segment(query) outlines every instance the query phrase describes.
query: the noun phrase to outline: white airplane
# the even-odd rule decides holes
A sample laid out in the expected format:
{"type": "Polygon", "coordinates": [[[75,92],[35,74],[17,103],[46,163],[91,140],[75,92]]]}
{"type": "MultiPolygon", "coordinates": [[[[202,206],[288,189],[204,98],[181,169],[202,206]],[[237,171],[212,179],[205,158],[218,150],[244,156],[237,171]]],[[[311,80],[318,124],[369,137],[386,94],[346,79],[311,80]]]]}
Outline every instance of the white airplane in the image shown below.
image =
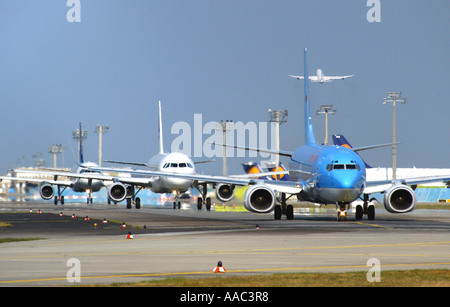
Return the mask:
{"type": "MultiPolygon", "coordinates": [[[[78,144],[78,164],[75,168],[74,172],[48,171],[20,170],[15,170],[16,173],[36,174],[53,176],[53,180],[48,180],[35,178],[15,177],[0,177],[0,180],[5,179],[29,182],[40,183],[40,188],[39,188],[41,197],[45,200],[49,200],[53,198],[56,206],[59,202],[64,205],[64,198],[63,193],[67,188],[71,188],[75,192],[88,192],[87,203],[93,203],[92,192],[97,192],[104,186],[104,182],[100,180],[80,177],[81,174],[94,173],[98,174],[101,172],[88,169],[92,167],[99,167],[95,162],[84,162],[82,140],[80,136],[78,144]],[[58,180],[58,177],[66,177],[71,180],[58,180]],[[55,195],[55,186],[57,190],[57,195],[55,195]]],[[[83,129],[80,122],[79,127],[80,134],[83,129]]]]}
{"type": "MultiPolygon", "coordinates": [[[[187,191],[189,188],[193,187],[192,180],[162,177],[163,176],[138,177],[105,175],[101,170],[108,170],[108,168],[100,168],[96,163],[90,162],[84,162],[83,158],[81,137],[79,143],[79,162],[76,171],[72,172],[43,171],[25,170],[17,170],[17,172],[53,176],[53,180],[37,179],[31,178],[0,176],[0,180],[4,179],[40,183],[40,194],[43,199],[48,200],[54,197],[56,185],[59,196],[55,196],[55,205],[60,198],[61,204],[65,203],[62,194],[67,187],[71,187],[74,192],[83,192],[87,191],[89,194],[88,203],[93,201],[89,193],[98,191],[103,187],[107,187],[108,200],[117,203],[127,199],[127,208],[131,208],[133,202],[138,210],[140,207],[140,198],[136,196],[142,188],[149,188],[155,193],[172,193],[176,196],[187,191]],[[58,180],[58,177],[69,177],[71,180],[58,180]],[[100,170],[93,170],[98,167],[100,170]]],[[[170,153],[164,153],[163,148],[161,112],[161,104],[159,104],[159,153],[151,158],[147,163],[132,163],[113,161],[104,161],[107,162],[144,166],[153,171],[158,171],[164,173],[173,173],[185,175],[190,175],[195,173],[194,162],[187,156],[181,153],[176,152],[170,153]]],[[[119,173],[125,169],[115,169],[114,172],[119,173]]],[[[182,204],[178,201],[178,208],[182,204]]],[[[210,207],[210,198],[207,203],[210,207]]],[[[206,194],[206,184],[205,186],[205,196],[206,194]]]]}
{"type": "MultiPolygon", "coordinates": [[[[309,76],[309,80],[310,80],[313,82],[325,83],[326,82],[331,82],[334,80],[341,80],[355,76],[352,74],[353,75],[339,76],[326,76],[324,75],[322,70],[321,69],[317,69],[316,74],[316,76],[309,76]]],[[[288,75],[293,78],[300,79],[298,80],[304,79],[304,76],[288,75]]]]}

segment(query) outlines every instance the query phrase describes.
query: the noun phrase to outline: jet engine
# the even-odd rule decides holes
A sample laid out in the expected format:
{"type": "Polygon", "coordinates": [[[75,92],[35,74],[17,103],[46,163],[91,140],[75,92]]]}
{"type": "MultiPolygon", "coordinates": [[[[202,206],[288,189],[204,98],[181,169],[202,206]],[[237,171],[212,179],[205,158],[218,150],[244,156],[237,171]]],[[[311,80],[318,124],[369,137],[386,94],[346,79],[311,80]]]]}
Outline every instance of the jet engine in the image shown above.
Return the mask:
{"type": "Polygon", "coordinates": [[[260,213],[266,213],[271,212],[274,208],[276,204],[276,196],[274,192],[271,188],[266,185],[261,184],[257,184],[252,186],[248,188],[244,195],[244,207],[251,212],[260,213]]]}
{"type": "Polygon", "coordinates": [[[387,211],[393,213],[405,213],[414,210],[416,202],[416,197],[414,191],[410,187],[405,185],[399,184],[400,185],[395,185],[391,187],[385,192],[384,199],[384,205],[387,211]]]}
{"type": "Polygon", "coordinates": [[[48,183],[45,183],[40,186],[40,195],[44,200],[48,200],[53,198],[55,192],[53,186],[48,183]]]}
{"type": "Polygon", "coordinates": [[[111,184],[108,188],[108,194],[109,198],[115,202],[120,202],[124,200],[126,198],[127,194],[127,187],[121,183],[119,182],[118,182],[111,184]]]}
{"type": "Polygon", "coordinates": [[[234,185],[226,184],[218,184],[216,187],[216,198],[222,202],[227,202],[234,198],[234,190],[235,186],[234,185]]]}

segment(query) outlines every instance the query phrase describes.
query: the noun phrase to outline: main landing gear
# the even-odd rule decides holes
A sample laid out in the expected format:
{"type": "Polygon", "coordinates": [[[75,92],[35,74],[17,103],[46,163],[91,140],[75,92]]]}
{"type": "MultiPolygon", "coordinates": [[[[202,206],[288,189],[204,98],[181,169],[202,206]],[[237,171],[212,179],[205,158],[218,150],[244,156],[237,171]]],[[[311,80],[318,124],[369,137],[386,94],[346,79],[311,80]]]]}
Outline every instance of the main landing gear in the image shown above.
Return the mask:
{"type": "MultiPolygon", "coordinates": [[[[363,215],[367,215],[369,221],[370,220],[375,220],[375,208],[373,205],[369,205],[369,194],[364,194],[363,202],[363,206],[359,205],[356,206],[356,210],[355,217],[356,220],[362,220],[363,216],[363,215]]],[[[370,200],[371,202],[373,199],[370,200]]]]}
{"type": "Polygon", "coordinates": [[[57,188],[58,196],[54,196],[54,204],[57,205],[58,203],[59,200],[62,206],[63,204],[64,206],[64,196],[62,196],[62,194],[65,190],[68,187],[64,187],[61,192],[61,188],[58,184],[57,188]]]}
{"type": "Polygon", "coordinates": [[[140,209],[141,205],[141,201],[139,197],[136,197],[138,193],[142,190],[142,187],[137,190],[137,192],[135,192],[135,187],[133,186],[129,186],[131,187],[127,187],[127,194],[128,194],[126,199],[127,203],[126,207],[128,208],[126,209],[131,209],[133,204],[134,204],[136,209],[140,209]]]}
{"type": "Polygon", "coordinates": [[[274,219],[277,220],[281,220],[282,215],[286,215],[287,220],[293,220],[294,218],[293,206],[291,205],[287,205],[286,201],[292,196],[292,195],[288,198],[286,198],[286,194],[285,193],[281,193],[280,205],[276,204],[274,211],[274,219]]]}
{"type": "Polygon", "coordinates": [[[205,204],[207,212],[211,210],[211,198],[209,197],[207,197],[207,183],[201,183],[203,184],[199,184],[195,187],[199,190],[201,196],[198,197],[197,204],[197,208],[198,210],[202,210],[203,204],[205,204]]]}

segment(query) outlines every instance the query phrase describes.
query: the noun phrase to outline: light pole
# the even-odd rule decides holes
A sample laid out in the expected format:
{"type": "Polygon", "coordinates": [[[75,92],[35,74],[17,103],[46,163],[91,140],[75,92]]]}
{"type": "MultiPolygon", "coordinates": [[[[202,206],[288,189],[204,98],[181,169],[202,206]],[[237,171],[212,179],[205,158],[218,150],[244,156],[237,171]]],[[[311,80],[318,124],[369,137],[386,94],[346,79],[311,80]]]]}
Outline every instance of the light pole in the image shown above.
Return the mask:
{"type": "Polygon", "coordinates": [[[383,104],[387,104],[387,102],[392,102],[393,104],[393,118],[392,143],[392,179],[395,180],[396,178],[396,154],[397,156],[396,149],[396,102],[401,102],[399,103],[405,104],[406,102],[406,98],[401,98],[401,92],[388,92],[388,97],[384,98],[383,99],[383,104]]]}
{"type": "Polygon", "coordinates": [[[97,124],[95,129],[95,133],[99,135],[99,149],[98,153],[99,157],[99,163],[98,163],[101,168],[102,164],[102,138],[103,134],[106,134],[109,130],[109,125],[103,124],[97,124]]]}
{"type": "Polygon", "coordinates": [[[227,131],[230,131],[234,129],[234,124],[232,120],[222,120],[217,124],[216,129],[218,131],[222,131],[223,133],[223,147],[222,145],[223,151],[223,176],[227,176],[227,170],[226,151],[226,135],[227,131]]]}
{"type": "Polygon", "coordinates": [[[328,114],[334,115],[335,114],[337,110],[333,109],[333,105],[321,105],[320,109],[317,111],[317,115],[325,114],[325,138],[324,145],[328,145],[328,114]]]}
{"type": "MultiPolygon", "coordinates": [[[[268,110],[269,116],[269,122],[276,124],[275,125],[276,133],[276,152],[279,152],[280,148],[279,126],[283,123],[287,122],[288,115],[288,111],[286,110],[274,110],[270,109],[268,110]]],[[[276,163],[275,170],[278,171],[279,167],[279,154],[277,154],[276,157],[276,163]]],[[[277,180],[281,179],[280,178],[280,175],[276,175],[277,180]]]]}
{"type": "Polygon", "coordinates": [[[53,166],[56,170],[57,166],[57,154],[62,153],[64,150],[63,146],[60,144],[53,144],[55,145],[50,145],[48,148],[48,152],[52,154],[53,154],[54,164],[53,162],[53,166]]]}

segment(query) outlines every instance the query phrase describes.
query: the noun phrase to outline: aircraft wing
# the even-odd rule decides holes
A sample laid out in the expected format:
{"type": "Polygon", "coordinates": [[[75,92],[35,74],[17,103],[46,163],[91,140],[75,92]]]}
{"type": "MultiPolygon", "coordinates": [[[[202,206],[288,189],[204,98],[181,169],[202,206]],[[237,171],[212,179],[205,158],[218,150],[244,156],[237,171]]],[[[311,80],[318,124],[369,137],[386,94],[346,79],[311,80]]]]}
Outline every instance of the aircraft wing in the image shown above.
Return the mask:
{"type": "Polygon", "coordinates": [[[437,182],[450,182],[450,175],[446,175],[442,176],[419,177],[411,178],[406,178],[393,180],[371,181],[366,181],[366,186],[363,192],[365,194],[370,194],[374,193],[383,192],[390,188],[393,184],[402,184],[410,186],[414,186],[416,185],[437,182]]]}
{"type": "Polygon", "coordinates": [[[21,173],[37,174],[54,176],[54,180],[41,179],[20,177],[9,177],[5,176],[0,178],[1,179],[5,179],[22,181],[31,182],[42,183],[44,182],[56,185],[72,186],[73,182],[71,181],[57,180],[57,177],[61,176],[66,177],[78,179],[87,179],[100,180],[106,182],[118,181],[123,183],[139,185],[144,186],[151,186],[152,182],[152,178],[137,178],[126,176],[117,176],[105,175],[100,173],[88,172],[80,174],[78,173],[62,172],[42,171],[24,170],[20,170],[21,173]]]}
{"type": "MultiPolygon", "coordinates": [[[[303,80],[304,78],[304,76],[290,75],[288,76],[299,80],[303,80]]],[[[315,82],[319,81],[318,77],[316,76],[311,76],[307,77],[312,81],[315,82]]]]}
{"type": "Polygon", "coordinates": [[[48,183],[56,185],[65,186],[66,186],[70,187],[73,183],[73,182],[65,180],[56,181],[54,180],[49,180],[34,178],[15,177],[5,176],[0,176],[0,182],[3,180],[7,180],[24,182],[38,183],[36,184],[43,183],[48,183]]]}
{"type": "MultiPolygon", "coordinates": [[[[240,177],[240,175],[235,177],[231,176],[217,176],[197,174],[185,174],[145,170],[135,170],[111,168],[100,168],[90,167],[90,169],[98,171],[107,171],[129,173],[130,175],[151,176],[156,176],[185,179],[201,183],[211,183],[216,184],[220,183],[245,186],[248,185],[261,184],[265,184],[271,187],[274,191],[292,194],[296,194],[301,192],[303,188],[303,184],[299,182],[293,182],[268,180],[240,177]]],[[[150,178],[138,178],[130,177],[129,180],[140,179],[145,179],[149,182],[150,178]]],[[[252,177],[255,177],[255,174],[251,174],[252,177]]],[[[119,179],[123,177],[119,177],[119,179]]]]}
{"type": "Polygon", "coordinates": [[[355,75],[351,74],[353,75],[339,76],[323,76],[324,80],[324,81],[335,80],[339,80],[343,79],[341,80],[352,77],[355,75]]]}
{"type": "Polygon", "coordinates": [[[299,80],[303,80],[304,78],[304,76],[290,75],[288,76],[299,80]]]}
{"type": "Polygon", "coordinates": [[[234,145],[225,145],[217,143],[214,144],[218,146],[230,147],[238,149],[242,149],[252,151],[260,152],[264,153],[275,154],[283,156],[292,157],[293,153],[292,151],[284,151],[282,150],[278,151],[267,149],[263,149],[247,147],[240,146],[234,145]]]}

